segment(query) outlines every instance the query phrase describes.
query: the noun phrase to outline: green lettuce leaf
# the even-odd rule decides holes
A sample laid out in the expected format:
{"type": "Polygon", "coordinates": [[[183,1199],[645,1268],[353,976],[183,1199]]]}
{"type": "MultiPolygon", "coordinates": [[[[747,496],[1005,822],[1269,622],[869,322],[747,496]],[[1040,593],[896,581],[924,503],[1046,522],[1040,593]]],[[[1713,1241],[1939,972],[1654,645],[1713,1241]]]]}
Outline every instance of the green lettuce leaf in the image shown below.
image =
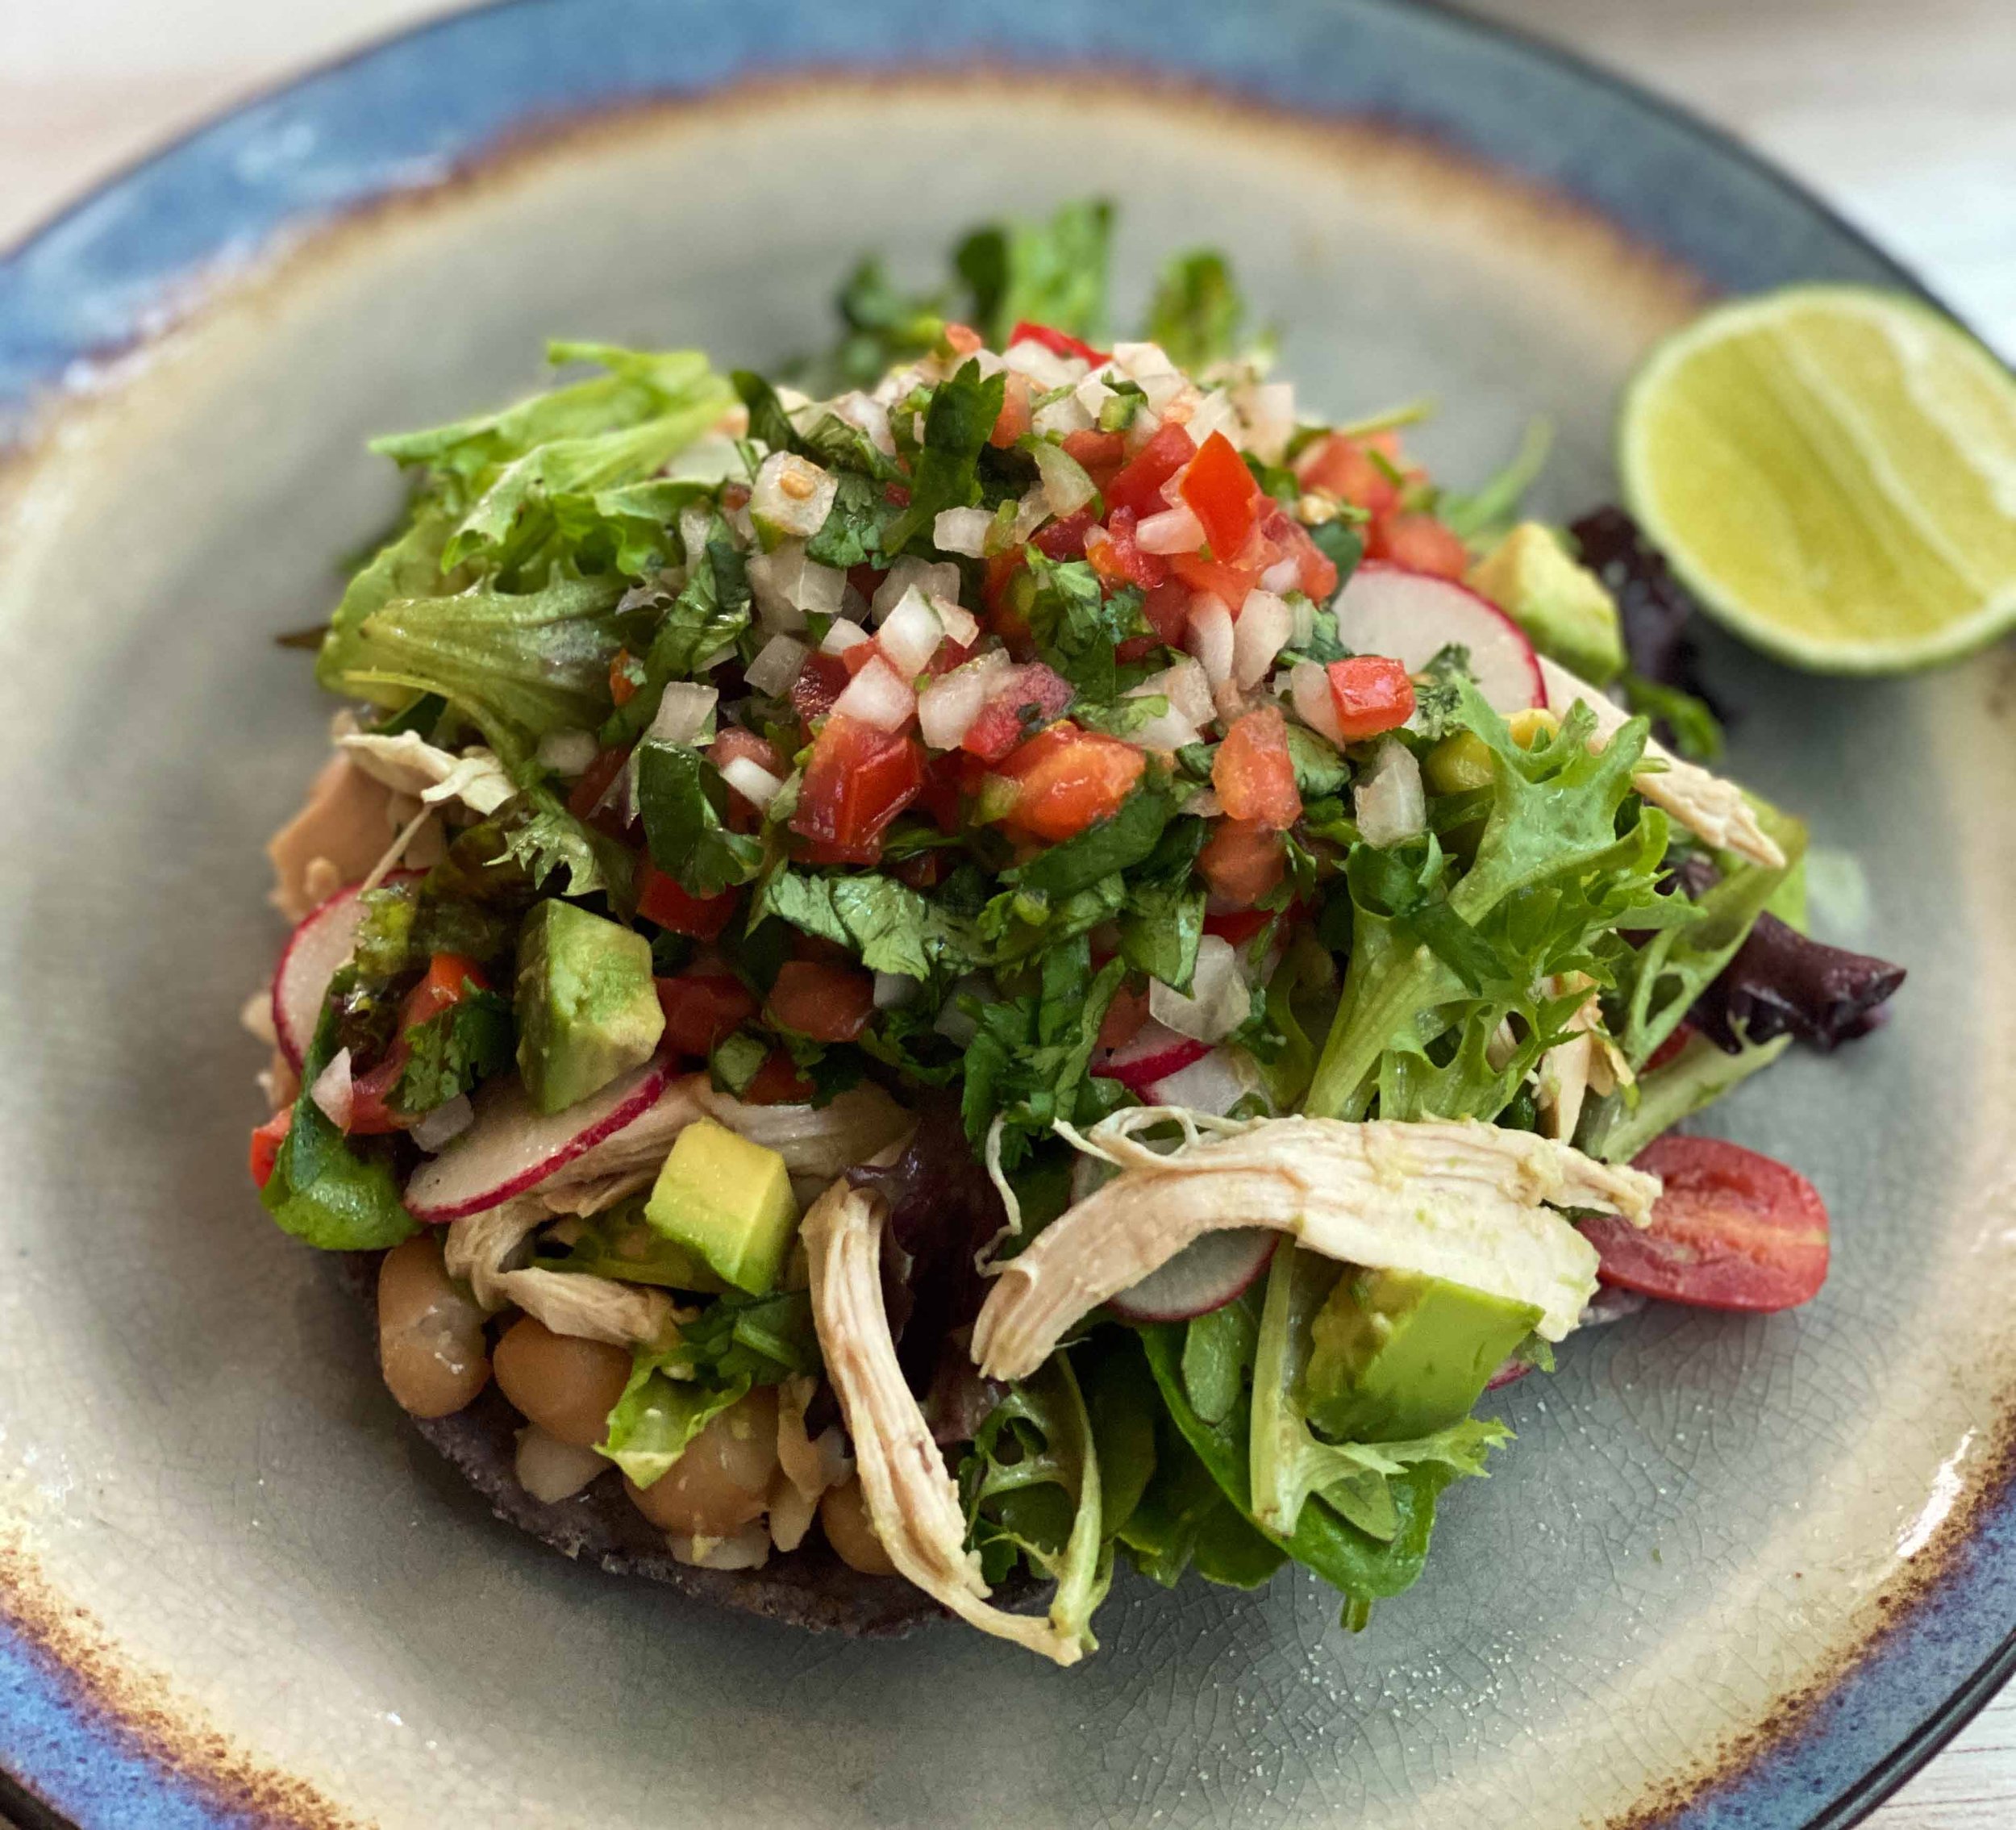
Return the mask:
{"type": "Polygon", "coordinates": [[[689,1376],[690,1361],[682,1347],[663,1354],[638,1349],[625,1390],[609,1413],[604,1439],[594,1446],[640,1488],[648,1488],[672,1469],[689,1445],[709,1422],[746,1395],[751,1383],[745,1377],[719,1386],[695,1382],[689,1376]]]}
{"type": "Polygon", "coordinates": [[[1627,1163],[1659,1136],[1776,1060],[1793,1042],[1789,1033],[1761,1044],[1747,1044],[1733,1054],[1726,1053],[1704,1036],[1695,1033],[1672,1059],[1639,1075],[1635,1089],[1620,1090],[1586,1106],[1575,1140],[1580,1148],[1604,1161],[1627,1163]]]}
{"type": "Polygon", "coordinates": [[[1044,324],[1102,347],[1106,331],[1112,206],[1094,198],[1065,203],[1047,223],[1019,221],[975,230],[958,246],[954,263],[969,293],[973,322],[994,348],[1002,347],[1016,322],[1024,319],[1044,324]]]}
{"type": "Polygon", "coordinates": [[[437,596],[450,582],[444,577],[441,560],[454,523],[437,504],[426,503],[403,532],[384,547],[352,577],[333,615],[316,661],[316,680],[326,690],[364,698],[379,705],[404,707],[413,697],[411,690],[395,684],[370,686],[356,680],[361,628],[369,617],[396,601],[437,596]]]}

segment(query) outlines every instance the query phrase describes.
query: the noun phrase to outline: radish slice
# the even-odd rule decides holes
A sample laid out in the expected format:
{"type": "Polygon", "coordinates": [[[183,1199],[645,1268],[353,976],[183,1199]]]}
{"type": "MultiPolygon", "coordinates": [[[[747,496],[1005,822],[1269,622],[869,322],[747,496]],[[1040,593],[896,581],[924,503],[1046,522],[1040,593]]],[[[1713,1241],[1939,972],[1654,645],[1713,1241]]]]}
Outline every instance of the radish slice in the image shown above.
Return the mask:
{"type": "Polygon", "coordinates": [[[1486,1392],[1494,1390],[1516,1382],[1534,1369],[1532,1362],[1509,1358],[1495,1370],[1483,1388],[1486,1392]]]}
{"type": "Polygon", "coordinates": [[[1502,715],[1547,704],[1539,662],[1530,643],[1515,623],[1482,597],[1449,580],[1375,563],[1363,565],[1355,573],[1335,605],[1339,639],[1354,652],[1397,658],[1411,673],[1421,671],[1442,648],[1454,644],[1468,650],[1472,673],[1484,698],[1502,715]]]}
{"type": "Polygon", "coordinates": [[[1246,1057],[1223,1048],[1214,1048],[1201,1058],[1152,1084],[1142,1096],[1146,1104],[1177,1107],[1202,1114],[1227,1116],[1244,1097],[1260,1090],[1257,1077],[1248,1067],[1246,1057]]]}
{"type": "Polygon", "coordinates": [[[447,1150],[416,1170],[405,1190],[405,1206],[416,1219],[439,1223],[490,1207],[527,1190],[649,1111],[669,1082],[669,1065],[662,1058],[648,1063],[600,1091],[553,1115],[538,1113],[517,1078],[489,1082],[477,1095],[475,1122],[447,1150]]]}
{"type": "Polygon", "coordinates": [[[1220,1308],[1243,1294],[1268,1265],[1280,1235],[1267,1228],[1244,1228],[1215,1231],[1200,1236],[1134,1286],[1110,1299],[1108,1308],[1127,1321],[1160,1322],[1187,1319],[1220,1308]]]}
{"type": "MultiPolygon", "coordinates": [[[[340,890],[302,919],[289,937],[275,973],[271,994],[273,1025],[277,1044],[290,1065],[298,1073],[317,1025],[331,978],[352,956],[356,933],[365,912],[360,898],[360,883],[340,890]]],[[[423,873],[403,870],[388,874],[385,885],[410,880],[423,873]]]]}
{"type": "Polygon", "coordinates": [[[1097,1076],[1118,1080],[1138,1095],[1143,1095],[1148,1087],[1202,1059],[1210,1050],[1205,1043],[1181,1035],[1151,1018],[1127,1044],[1114,1050],[1106,1061],[1090,1070],[1097,1076]]]}

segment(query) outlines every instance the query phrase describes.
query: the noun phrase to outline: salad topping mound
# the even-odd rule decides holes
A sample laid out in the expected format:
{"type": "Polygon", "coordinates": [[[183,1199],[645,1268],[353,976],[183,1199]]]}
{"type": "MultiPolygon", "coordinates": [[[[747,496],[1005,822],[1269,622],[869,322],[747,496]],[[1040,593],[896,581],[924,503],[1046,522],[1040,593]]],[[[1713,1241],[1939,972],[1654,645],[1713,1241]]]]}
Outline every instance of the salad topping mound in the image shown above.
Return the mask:
{"type": "Polygon", "coordinates": [[[845,289],[840,351],[785,378],[716,371],[702,355],[560,343],[548,354],[575,377],[501,411],[378,442],[414,482],[403,523],[352,580],[319,644],[318,677],[343,699],[332,757],[271,852],[293,936],[252,1022],[276,1048],[251,1167],[277,1223],[318,1248],[379,1253],[381,1360],[395,1397],[421,1418],[456,1415],[494,1382],[520,1416],[516,1478],[535,1501],[560,1502],[610,1473],[681,1563],[739,1572],[829,1553],[1067,1665],[1085,1653],[1118,1553],[1151,1578],[1256,1585],[1293,1557],[1339,1587],[1352,1624],[1419,1574],[1440,1493],[1510,1436],[1477,1403],[1603,1314],[1598,1286],[1749,1309],[1803,1301],[1826,1273],[1826,1212],[1793,1171],[1669,1128],[1802,1038],[1826,1047],[1871,1025],[1902,973],[1803,936],[1801,824],[1702,766],[1719,732],[1682,665],[1679,590],[1614,510],[1585,521],[1598,552],[1516,511],[1544,441],[1472,496],[1441,491],[1403,452],[1405,412],[1341,425],[1314,419],[1253,344],[1223,261],[1198,253],[1172,264],[1140,339],[1107,337],[1102,206],[966,240],[953,290],[911,298],[868,264],[845,289]],[[1044,1617],[1006,1612],[992,1596],[1017,1571],[1055,1585],[1044,1617]]]}

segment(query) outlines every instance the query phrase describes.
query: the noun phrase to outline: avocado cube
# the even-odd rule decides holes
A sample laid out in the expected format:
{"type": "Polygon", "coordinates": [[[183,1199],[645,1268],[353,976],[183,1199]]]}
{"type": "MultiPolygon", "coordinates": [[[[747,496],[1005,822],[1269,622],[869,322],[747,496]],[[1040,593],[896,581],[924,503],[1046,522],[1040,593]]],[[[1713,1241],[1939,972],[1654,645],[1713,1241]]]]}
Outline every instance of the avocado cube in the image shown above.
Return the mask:
{"type": "Polygon", "coordinates": [[[1448,1427],[1468,1416],[1492,1374],[1542,1319],[1542,1309],[1423,1273],[1366,1269],[1342,1277],[1311,1324],[1312,1350],[1303,1378],[1303,1400],[1309,1420],[1335,1440],[1366,1442],[1412,1440],[1448,1427]]]}
{"type": "Polygon", "coordinates": [[[1470,573],[1467,582],[1511,615],[1540,651],[1597,686],[1608,686],[1627,665],[1616,604],[1598,577],[1570,557],[1551,529],[1529,521],[1516,526],[1470,573]]]}
{"type": "Polygon", "coordinates": [[[664,1018],[655,990],[649,943],[643,936],[571,903],[552,898],[535,905],[520,933],[514,1003],[519,1034],[517,1062],[535,1108],[555,1113],[587,1097],[651,1058],[664,1032],[664,1018]]]}
{"type": "Polygon", "coordinates": [[[777,1152],[752,1142],[707,1119],[691,1122],[679,1135],[645,1205],[645,1221],[657,1234],[694,1253],[714,1273],[736,1288],[755,1296],[772,1290],[798,1226],[798,1210],[784,1160],[777,1152]]]}

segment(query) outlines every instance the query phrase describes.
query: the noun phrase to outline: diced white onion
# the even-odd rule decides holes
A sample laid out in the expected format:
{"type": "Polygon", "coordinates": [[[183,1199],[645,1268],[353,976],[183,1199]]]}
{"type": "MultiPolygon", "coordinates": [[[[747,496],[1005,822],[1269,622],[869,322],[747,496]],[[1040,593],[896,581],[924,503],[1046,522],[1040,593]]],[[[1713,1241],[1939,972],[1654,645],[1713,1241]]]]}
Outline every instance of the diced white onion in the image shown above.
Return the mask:
{"type": "Polygon", "coordinates": [[[1286,593],[1296,587],[1300,574],[1299,564],[1293,557],[1279,560],[1260,573],[1260,584],[1264,590],[1278,594],[1286,593]]]}
{"type": "Polygon", "coordinates": [[[916,713],[916,696],[907,681],[902,677],[879,655],[856,673],[833,707],[835,715],[858,719],[890,733],[903,729],[916,713]]]}
{"type": "Polygon", "coordinates": [[[748,507],[752,520],[771,536],[804,540],[818,532],[831,511],[839,489],[838,476],[792,452],[773,452],[763,461],[754,481],[748,507]]]}
{"type": "Polygon", "coordinates": [[[785,632],[798,631],[805,627],[805,615],[796,603],[798,588],[806,564],[802,542],[786,542],[768,553],[758,552],[749,556],[746,569],[760,622],[766,629],[785,632]]]}
{"type": "Polygon", "coordinates": [[[852,621],[843,618],[835,619],[821,642],[821,652],[831,655],[839,655],[850,648],[872,640],[864,627],[852,621]]]}
{"type": "Polygon", "coordinates": [[[1200,740],[1201,732],[1195,724],[1173,709],[1153,719],[1134,731],[1129,740],[1143,750],[1175,751],[1200,740]]]}
{"type": "Polygon", "coordinates": [[[1019,499],[1016,515],[1002,550],[1025,544],[1031,535],[1050,517],[1051,512],[1044,488],[1039,482],[1019,499]]]}
{"type": "Polygon", "coordinates": [[[977,618],[957,605],[943,598],[934,598],[931,601],[948,638],[960,648],[969,648],[978,638],[981,626],[977,618]]]}
{"type": "Polygon", "coordinates": [[[1232,680],[1235,662],[1235,627],[1231,611],[1219,598],[1210,593],[1198,593],[1190,602],[1185,645],[1202,666],[1207,682],[1214,690],[1232,680]]]}
{"type": "Polygon", "coordinates": [[[1257,1075],[1244,1051],[1214,1048],[1206,1056],[1152,1084],[1143,1092],[1144,1102],[1160,1106],[1173,1106],[1198,1112],[1224,1116],[1249,1094],[1260,1090],[1257,1075]]]}
{"type": "Polygon", "coordinates": [[[1088,373],[1089,365],[1079,358],[1060,356],[1043,344],[1029,338],[1013,344],[1003,355],[1004,365],[1010,371],[1025,375],[1042,390],[1073,386],[1088,373]]]}
{"type": "Polygon", "coordinates": [[[914,998],[923,982],[905,974],[878,971],[875,973],[873,997],[874,1008],[885,1010],[906,1005],[914,998]]]}
{"type": "Polygon", "coordinates": [[[1214,389],[1205,395],[1187,423],[1186,430],[1199,448],[1215,432],[1223,432],[1235,444],[1240,441],[1241,430],[1230,394],[1223,389],[1214,389]]]}
{"type": "Polygon", "coordinates": [[[1048,403],[1032,415],[1031,429],[1043,437],[1060,437],[1093,428],[1095,416],[1080,401],[1075,390],[1048,403]]]}
{"type": "Polygon", "coordinates": [[[914,586],[929,596],[941,597],[956,602],[962,582],[959,569],[954,562],[930,563],[906,555],[896,560],[874,594],[870,606],[872,620],[879,623],[914,586]]]}
{"type": "Polygon", "coordinates": [[[585,730],[561,730],[551,732],[540,740],[536,757],[541,765],[563,777],[572,777],[581,774],[594,761],[600,749],[595,735],[585,730]]]}
{"type": "Polygon", "coordinates": [[[747,668],[745,677],[749,686],[758,692],[774,698],[787,693],[802,670],[809,651],[806,644],[787,635],[779,634],[770,640],[747,668]]]}
{"type": "Polygon", "coordinates": [[[1158,344],[1147,340],[1133,342],[1123,341],[1114,344],[1111,355],[1115,366],[1131,378],[1140,382],[1152,375],[1168,375],[1177,373],[1172,360],[1158,344]]]}
{"type": "Polygon", "coordinates": [[[1343,740],[1326,669],[1319,663],[1305,661],[1296,663],[1290,674],[1290,692],[1295,710],[1302,723],[1341,748],[1343,740]]]}
{"type": "Polygon", "coordinates": [[[877,645],[898,674],[909,680],[923,673],[943,640],[944,631],[936,611],[922,592],[913,586],[889,611],[877,632],[877,645]]]}
{"type": "Polygon", "coordinates": [[[801,568],[796,588],[789,594],[798,609],[806,613],[831,615],[838,613],[848,582],[843,570],[806,561],[801,568]]]}
{"type": "Polygon", "coordinates": [[[310,1090],[311,1100],[339,1130],[348,1131],[352,1116],[354,1100],[351,1051],[346,1047],[339,1049],[323,1068],[310,1090]]]}
{"type": "Polygon", "coordinates": [[[760,810],[767,810],[783,786],[781,779],[751,757],[737,756],[722,765],[721,774],[726,784],[760,810]]]}
{"type": "Polygon", "coordinates": [[[1221,1040],[1246,1019],[1251,1007],[1251,993],[1239,973],[1236,951],[1223,936],[1206,934],[1200,940],[1191,993],[1185,997],[1158,980],[1151,980],[1149,991],[1150,1015],[1180,1034],[1210,1044],[1221,1040]]]}
{"type": "Polygon", "coordinates": [[[1145,517],[1135,528],[1135,542],[1143,552],[1159,554],[1179,554],[1197,552],[1205,544],[1205,533],[1201,522],[1187,505],[1181,505],[1145,517]]]}
{"type": "Polygon", "coordinates": [[[1089,373],[1073,391],[1073,398],[1086,413],[1089,424],[1095,423],[1106,402],[1114,397],[1114,391],[1102,377],[1103,374],[1110,372],[1110,365],[1102,365],[1102,369],[1089,373]]]}
{"type": "Polygon", "coordinates": [[[1137,691],[1164,697],[1173,711],[1193,724],[1202,726],[1215,715],[1210,682],[1198,661],[1186,657],[1143,682],[1137,691]]]}
{"type": "Polygon", "coordinates": [[[1424,790],[1418,763],[1403,742],[1389,736],[1381,743],[1371,773],[1353,789],[1356,821],[1364,840],[1377,848],[1386,848],[1422,834],[1427,825],[1424,790]]]}
{"type": "Polygon", "coordinates": [[[467,1094],[458,1094],[423,1116],[413,1125],[410,1134],[418,1146],[429,1153],[439,1153],[445,1144],[469,1128],[474,1120],[473,1106],[467,1094]]]}
{"type": "Polygon", "coordinates": [[[931,682],[919,695],[917,707],[921,732],[927,746],[938,751],[956,748],[987,702],[989,694],[1010,664],[1006,653],[993,649],[931,682]]]}
{"type": "Polygon", "coordinates": [[[993,518],[990,511],[979,508],[956,507],[941,511],[933,520],[933,544],[941,550],[973,557],[984,557],[985,539],[993,518]]]}
{"type": "Polygon", "coordinates": [[[562,1441],[533,1424],[519,1431],[514,1469],[520,1486],[535,1500],[546,1504],[556,1503],[577,1493],[613,1464],[592,1449],[562,1441]]]}
{"type": "Polygon", "coordinates": [[[651,740],[673,744],[691,744],[714,711],[719,698],[718,688],[676,681],[665,686],[657,712],[645,735],[651,740]]]}
{"type": "Polygon", "coordinates": [[[1306,648],[1314,637],[1315,607],[1307,597],[1297,594],[1290,601],[1293,615],[1290,645],[1298,648],[1306,648]]]}
{"type": "Polygon", "coordinates": [[[1033,447],[1044,498],[1051,514],[1059,518],[1068,516],[1089,502],[1098,492],[1087,471],[1059,446],[1040,440],[1033,447]]]}
{"type": "Polygon", "coordinates": [[[1234,402],[1245,425],[1245,446],[1268,464],[1280,464],[1295,429],[1295,404],[1293,390],[1291,384],[1255,382],[1235,390],[1234,402]]]}
{"type": "Polygon", "coordinates": [[[1258,685],[1287,642],[1292,631],[1293,613],[1285,600],[1272,593],[1257,589],[1248,594],[1237,618],[1235,630],[1234,677],[1241,689],[1249,690],[1258,685]]]}
{"type": "Polygon", "coordinates": [[[835,416],[865,432],[872,443],[885,455],[894,456],[896,448],[886,408],[870,395],[857,391],[841,395],[827,403],[827,408],[835,416]]]}
{"type": "Polygon", "coordinates": [[[689,567],[697,563],[704,548],[712,523],[713,508],[710,501],[702,499],[688,504],[680,511],[677,523],[686,564],[689,567]]]}

